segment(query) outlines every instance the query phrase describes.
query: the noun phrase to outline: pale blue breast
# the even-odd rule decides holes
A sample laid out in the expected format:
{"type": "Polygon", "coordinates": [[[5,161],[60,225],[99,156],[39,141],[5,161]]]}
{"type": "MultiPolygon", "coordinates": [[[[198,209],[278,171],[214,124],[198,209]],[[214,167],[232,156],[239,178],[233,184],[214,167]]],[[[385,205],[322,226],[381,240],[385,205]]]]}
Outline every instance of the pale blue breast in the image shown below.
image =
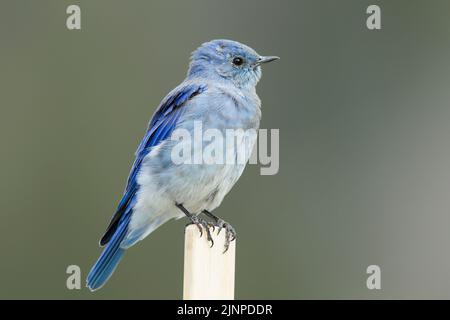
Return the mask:
{"type": "MultiPolygon", "coordinates": [[[[182,203],[190,210],[196,213],[205,209],[211,210],[218,206],[243,172],[245,165],[239,164],[183,164],[175,165],[171,158],[171,150],[178,141],[166,141],[156,156],[149,155],[145,160],[143,174],[152,175],[152,180],[165,192],[164,196],[178,203],[182,203]]],[[[213,128],[225,133],[225,129],[255,129],[259,128],[260,110],[259,100],[256,95],[246,94],[234,88],[230,88],[208,84],[208,90],[201,95],[194,98],[186,104],[185,111],[181,116],[177,128],[182,128],[191,132],[191,136],[194,137],[194,124],[201,122],[204,131],[213,128]]],[[[254,141],[247,141],[249,148],[253,147],[254,141]]]]}

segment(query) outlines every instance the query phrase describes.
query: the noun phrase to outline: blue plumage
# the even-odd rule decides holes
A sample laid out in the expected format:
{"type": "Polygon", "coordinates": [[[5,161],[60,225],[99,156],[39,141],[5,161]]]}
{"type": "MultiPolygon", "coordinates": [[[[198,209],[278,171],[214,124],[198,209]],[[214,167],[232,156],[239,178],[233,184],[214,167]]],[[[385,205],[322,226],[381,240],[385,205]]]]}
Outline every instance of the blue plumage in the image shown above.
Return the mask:
{"type": "Polygon", "coordinates": [[[153,116],[149,124],[148,129],[136,152],[136,158],[129,175],[126,189],[115,213],[104,235],[100,241],[100,245],[105,246],[118,226],[118,220],[129,206],[130,199],[134,196],[139,189],[136,180],[137,174],[144,158],[149,152],[152,147],[156,146],[160,142],[168,137],[174,129],[182,111],[180,108],[187,100],[195,95],[199,94],[205,90],[206,86],[190,84],[175,91],[170,93],[162,102],[153,116]]]}
{"type": "Polygon", "coordinates": [[[180,108],[189,98],[202,92],[206,89],[206,86],[193,85],[191,84],[172,93],[163,101],[150,122],[147,132],[136,153],[136,159],[129,175],[127,187],[115,213],[104,235],[100,241],[101,246],[107,245],[100,257],[89,273],[87,280],[87,285],[91,290],[95,290],[101,287],[110,277],[123,255],[125,250],[120,247],[121,243],[125,237],[128,230],[128,225],[133,211],[133,207],[135,203],[135,195],[139,188],[136,181],[136,176],[146,154],[150,151],[151,147],[158,145],[159,142],[167,138],[174,129],[182,111],[180,108]]]}
{"type": "Polygon", "coordinates": [[[125,237],[130,219],[131,219],[132,205],[130,205],[120,221],[118,226],[108,244],[91,270],[87,278],[87,285],[92,291],[100,288],[110,277],[114,271],[123,255],[125,250],[120,247],[121,243],[125,237]]]}
{"type": "MultiPolygon", "coordinates": [[[[210,212],[219,206],[223,199],[242,174],[246,163],[221,163],[213,165],[180,163],[173,160],[171,152],[178,142],[169,138],[175,129],[183,129],[196,139],[204,139],[194,134],[195,122],[199,121],[204,128],[214,129],[224,135],[230,129],[258,130],[261,115],[260,100],[256,94],[255,87],[261,76],[261,64],[275,60],[278,57],[266,57],[258,55],[253,49],[234,41],[226,40],[214,40],[204,44],[193,53],[186,79],[163,99],[150,121],[148,129],[135,154],[136,158],[131,169],[123,195],[105,233],[100,241],[101,246],[106,246],[87,277],[87,286],[92,290],[98,289],[109,279],[127,248],[144,238],[166,221],[183,217],[187,211],[191,217],[204,211],[210,212]],[[185,211],[178,210],[182,207],[185,211]]],[[[245,147],[245,154],[249,157],[257,137],[249,135],[238,141],[237,151],[245,147]]],[[[185,146],[205,145],[200,141],[186,141],[180,143],[185,146]]],[[[220,220],[223,226],[229,236],[230,225],[220,220]]]]}

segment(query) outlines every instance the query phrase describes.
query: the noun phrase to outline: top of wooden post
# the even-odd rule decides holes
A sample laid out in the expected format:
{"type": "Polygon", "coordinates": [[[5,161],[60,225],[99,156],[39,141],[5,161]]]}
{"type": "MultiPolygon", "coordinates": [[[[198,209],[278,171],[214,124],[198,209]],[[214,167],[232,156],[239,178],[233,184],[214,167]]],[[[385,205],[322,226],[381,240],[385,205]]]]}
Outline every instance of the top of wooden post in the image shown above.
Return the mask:
{"type": "Polygon", "coordinates": [[[225,230],[222,230],[219,235],[217,227],[215,231],[211,228],[211,234],[214,241],[214,246],[210,247],[212,243],[207,241],[206,233],[203,229],[203,236],[200,238],[200,231],[196,225],[188,225],[185,230],[184,276],[184,282],[183,299],[188,300],[234,300],[235,257],[236,241],[231,241],[228,251],[224,253],[225,234],[225,230]]]}

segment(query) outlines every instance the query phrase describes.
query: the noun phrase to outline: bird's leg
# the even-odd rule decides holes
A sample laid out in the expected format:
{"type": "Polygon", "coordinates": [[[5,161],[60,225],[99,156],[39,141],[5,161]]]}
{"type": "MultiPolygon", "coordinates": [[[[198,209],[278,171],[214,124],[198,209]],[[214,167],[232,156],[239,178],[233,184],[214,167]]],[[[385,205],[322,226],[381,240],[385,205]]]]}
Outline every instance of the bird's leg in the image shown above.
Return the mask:
{"type": "Polygon", "coordinates": [[[191,223],[196,225],[198,228],[200,232],[200,237],[202,237],[203,233],[203,228],[206,230],[207,240],[211,242],[211,248],[214,244],[214,242],[211,235],[210,228],[213,227],[214,229],[214,225],[213,225],[206,220],[200,217],[199,217],[195,214],[190,213],[182,204],[176,204],[177,207],[186,215],[188,219],[190,219],[191,223]]]}
{"type": "Polygon", "coordinates": [[[214,220],[216,225],[219,228],[218,233],[219,235],[223,227],[224,230],[225,228],[225,238],[224,253],[228,251],[230,243],[236,239],[236,234],[235,230],[230,224],[218,217],[214,215],[210,212],[206,210],[203,210],[203,213],[207,216],[214,220]]]}

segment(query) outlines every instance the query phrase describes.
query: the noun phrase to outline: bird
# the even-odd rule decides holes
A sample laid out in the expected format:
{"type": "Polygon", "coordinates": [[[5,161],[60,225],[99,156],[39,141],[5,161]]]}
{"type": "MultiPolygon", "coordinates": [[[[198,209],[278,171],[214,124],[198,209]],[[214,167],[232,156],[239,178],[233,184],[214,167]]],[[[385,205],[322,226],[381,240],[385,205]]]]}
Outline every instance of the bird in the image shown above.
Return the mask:
{"type": "MultiPolygon", "coordinates": [[[[247,134],[241,139],[236,140],[237,150],[245,150],[244,161],[225,161],[214,163],[181,163],[174,161],[174,149],[181,146],[186,147],[189,142],[172,139],[176,131],[192,134],[194,144],[199,139],[203,141],[204,137],[194,135],[195,126],[200,123],[203,130],[211,129],[223,134],[228,130],[259,130],[261,115],[261,101],[256,93],[256,86],[262,76],[261,65],[280,59],[276,56],[262,56],[248,46],[233,40],[217,39],[202,44],[192,53],[186,78],[163,99],[151,118],[146,132],[135,153],[135,159],[128,177],[125,191],[107,228],[100,241],[103,251],[87,276],[86,285],[92,292],[101,288],[110,278],[127,249],[145,238],[160,226],[170,220],[187,217],[190,223],[197,225],[201,236],[204,229],[209,242],[213,245],[210,227],[225,231],[225,252],[236,237],[235,229],[229,223],[212,213],[220,204],[242,174],[256,140],[256,135],[247,134]]],[[[237,158],[236,150],[230,158],[237,158]]]]}

